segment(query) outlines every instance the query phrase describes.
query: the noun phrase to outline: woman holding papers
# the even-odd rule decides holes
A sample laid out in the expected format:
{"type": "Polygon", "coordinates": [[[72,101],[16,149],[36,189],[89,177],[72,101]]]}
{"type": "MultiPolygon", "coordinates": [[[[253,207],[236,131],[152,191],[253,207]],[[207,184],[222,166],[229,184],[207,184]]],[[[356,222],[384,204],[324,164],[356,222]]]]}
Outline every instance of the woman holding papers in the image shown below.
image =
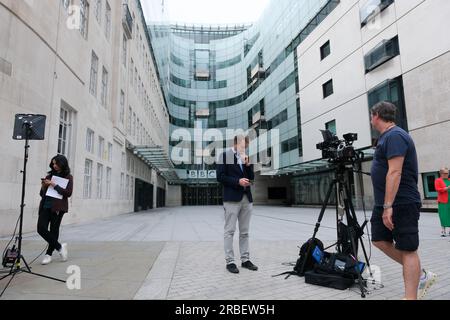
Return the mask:
{"type": "Polygon", "coordinates": [[[60,225],[64,214],[68,212],[68,198],[72,195],[73,185],[73,178],[71,174],[67,159],[62,155],[56,155],[51,161],[49,167],[51,169],[46,177],[42,179],[42,184],[40,194],[42,199],[40,203],[37,230],[44,240],[48,242],[48,249],[41,264],[48,265],[52,260],[52,255],[55,250],[59,251],[62,261],[67,261],[68,256],[67,245],[66,243],[61,244],[58,242],[60,225]]]}

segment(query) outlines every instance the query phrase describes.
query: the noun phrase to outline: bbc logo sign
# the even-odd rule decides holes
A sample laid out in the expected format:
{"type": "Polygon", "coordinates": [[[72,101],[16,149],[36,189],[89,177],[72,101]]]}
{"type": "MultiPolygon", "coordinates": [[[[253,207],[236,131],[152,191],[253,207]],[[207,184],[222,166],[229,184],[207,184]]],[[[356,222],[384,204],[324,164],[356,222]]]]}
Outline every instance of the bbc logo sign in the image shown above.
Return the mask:
{"type": "Polygon", "coordinates": [[[189,177],[189,179],[216,179],[216,171],[214,170],[190,170],[188,175],[189,177]]]}

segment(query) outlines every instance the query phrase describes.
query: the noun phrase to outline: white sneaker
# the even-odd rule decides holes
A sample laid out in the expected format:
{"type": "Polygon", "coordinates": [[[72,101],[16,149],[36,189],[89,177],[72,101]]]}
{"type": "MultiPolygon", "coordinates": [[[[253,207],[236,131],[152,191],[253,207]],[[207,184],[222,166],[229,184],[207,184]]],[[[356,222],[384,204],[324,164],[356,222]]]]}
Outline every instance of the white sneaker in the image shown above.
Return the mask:
{"type": "Polygon", "coordinates": [[[51,263],[52,261],[52,256],[51,256],[47,254],[46,254],[43,259],[41,263],[43,265],[47,265],[51,263]]]}
{"type": "Polygon", "coordinates": [[[430,287],[436,282],[437,276],[435,273],[428,271],[422,270],[425,274],[425,279],[420,279],[418,290],[418,299],[422,299],[427,293],[430,287]]]}
{"type": "Polygon", "coordinates": [[[61,246],[61,249],[59,251],[60,257],[61,255],[61,259],[63,262],[67,261],[68,257],[67,243],[63,243],[61,246]]]}

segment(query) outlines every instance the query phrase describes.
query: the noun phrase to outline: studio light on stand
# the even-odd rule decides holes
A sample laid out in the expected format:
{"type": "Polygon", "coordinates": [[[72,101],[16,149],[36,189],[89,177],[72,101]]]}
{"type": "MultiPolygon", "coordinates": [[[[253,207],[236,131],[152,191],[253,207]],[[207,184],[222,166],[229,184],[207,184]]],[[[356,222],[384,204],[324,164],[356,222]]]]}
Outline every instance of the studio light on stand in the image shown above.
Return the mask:
{"type": "Polygon", "coordinates": [[[23,221],[26,179],[29,145],[29,140],[44,140],[45,136],[45,129],[46,115],[27,114],[17,114],[15,117],[13,140],[25,140],[24,152],[23,169],[21,172],[23,175],[21,200],[19,222],[19,233],[16,239],[17,243],[17,247],[13,246],[13,249],[6,251],[10,254],[6,258],[6,262],[11,265],[11,267],[8,274],[0,278],[1,281],[9,277],[11,277],[6,285],[0,294],[1,298],[16,275],[20,273],[26,273],[52,280],[65,283],[67,281],[32,272],[30,266],[26,261],[22,254],[22,243],[23,221]],[[22,261],[25,267],[22,267],[22,261]]]}

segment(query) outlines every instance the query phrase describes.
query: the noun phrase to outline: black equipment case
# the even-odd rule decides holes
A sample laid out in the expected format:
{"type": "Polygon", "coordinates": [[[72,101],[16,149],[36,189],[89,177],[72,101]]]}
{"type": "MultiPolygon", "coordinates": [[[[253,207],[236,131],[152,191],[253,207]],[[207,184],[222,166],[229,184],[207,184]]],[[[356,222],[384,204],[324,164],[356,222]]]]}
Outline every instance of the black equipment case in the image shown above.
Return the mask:
{"type": "Polygon", "coordinates": [[[354,278],[343,275],[331,274],[324,274],[318,273],[312,270],[305,272],[305,283],[315,285],[327,287],[341,290],[345,290],[351,287],[355,282],[354,278]]]}

